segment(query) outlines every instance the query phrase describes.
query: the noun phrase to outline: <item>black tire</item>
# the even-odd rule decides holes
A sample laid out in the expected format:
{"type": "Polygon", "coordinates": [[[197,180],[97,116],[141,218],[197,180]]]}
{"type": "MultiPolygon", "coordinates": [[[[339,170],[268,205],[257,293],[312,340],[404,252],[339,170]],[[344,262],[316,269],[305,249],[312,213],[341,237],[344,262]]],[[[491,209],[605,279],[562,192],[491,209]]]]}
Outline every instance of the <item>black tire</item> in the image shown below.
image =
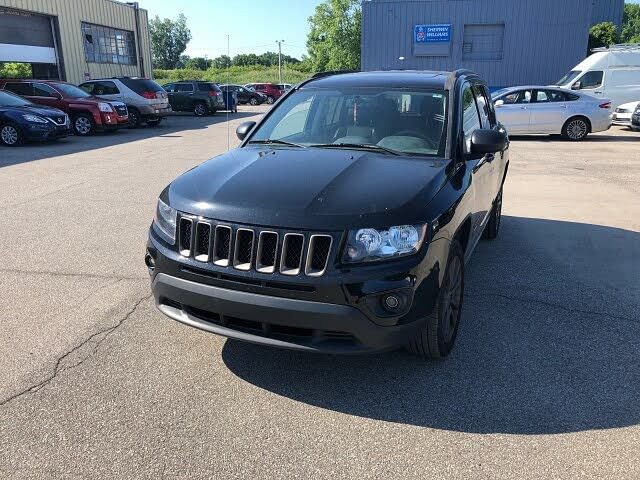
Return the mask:
{"type": "Polygon", "coordinates": [[[589,121],[586,117],[578,116],[570,118],[566,121],[562,129],[562,137],[568,140],[577,142],[585,139],[592,129],[589,121]]]}
{"type": "Polygon", "coordinates": [[[92,115],[88,113],[78,113],[73,118],[73,130],[76,135],[81,136],[88,136],[94,134],[96,129],[95,123],[92,115]]]}
{"type": "Polygon", "coordinates": [[[462,310],[464,295],[464,253],[458,241],[455,240],[451,242],[449,255],[442,285],[440,289],[434,311],[427,318],[424,327],[405,348],[411,353],[424,358],[437,359],[446,357],[452,350],[456,339],[462,310]]]}
{"type": "Polygon", "coordinates": [[[128,111],[129,121],[128,119],[128,124],[130,128],[137,128],[141,125],[142,119],[140,113],[137,109],[133,107],[129,107],[128,111]]]}
{"type": "Polygon", "coordinates": [[[158,118],[160,119],[148,120],[146,122],[149,127],[156,127],[162,122],[162,118],[158,118]]]}
{"type": "Polygon", "coordinates": [[[251,97],[249,101],[249,104],[253,106],[257,106],[259,102],[258,101],[255,97],[251,97]]]}
{"type": "Polygon", "coordinates": [[[205,116],[208,114],[208,109],[205,103],[203,102],[196,102],[193,107],[193,114],[200,117],[205,116]]]}
{"type": "Polygon", "coordinates": [[[489,220],[483,232],[483,238],[492,240],[497,238],[501,224],[502,202],[503,194],[502,187],[500,191],[493,204],[492,210],[490,214],[489,220]]]}
{"type": "Polygon", "coordinates": [[[271,104],[275,103],[275,98],[272,96],[267,96],[266,103],[271,105],[271,104]]]}
{"type": "Polygon", "coordinates": [[[0,142],[3,145],[12,147],[21,145],[24,141],[24,136],[21,130],[17,125],[9,124],[0,125],[0,142]]]}

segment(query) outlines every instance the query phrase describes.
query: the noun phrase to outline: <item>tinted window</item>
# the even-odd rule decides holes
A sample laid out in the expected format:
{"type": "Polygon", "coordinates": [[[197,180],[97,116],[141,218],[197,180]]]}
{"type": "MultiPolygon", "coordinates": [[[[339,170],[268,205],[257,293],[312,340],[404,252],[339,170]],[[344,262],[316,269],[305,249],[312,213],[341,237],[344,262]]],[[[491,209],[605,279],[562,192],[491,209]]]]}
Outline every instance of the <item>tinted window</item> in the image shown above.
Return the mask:
{"type": "Polygon", "coordinates": [[[549,101],[554,102],[562,102],[566,101],[568,94],[564,92],[553,90],[546,90],[545,93],[549,100],[549,101]]]}
{"type": "Polygon", "coordinates": [[[181,83],[176,85],[176,91],[179,92],[193,92],[194,88],[192,84],[190,83],[181,83]]]}
{"type": "Polygon", "coordinates": [[[494,122],[492,120],[492,114],[489,108],[489,103],[485,95],[484,89],[479,85],[473,85],[473,90],[482,122],[482,128],[490,129],[494,126],[494,122]]]}
{"type": "Polygon", "coordinates": [[[572,93],[566,92],[564,94],[566,101],[575,101],[579,99],[580,97],[581,96],[572,93]]]}
{"type": "Polygon", "coordinates": [[[117,87],[114,82],[110,81],[98,81],[100,82],[95,82],[95,86],[93,92],[94,95],[113,95],[121,93],[117,87]]]}
{"type": "Polygon", "coordinates": [[[23,98],[8,92],[0,91],[0,105],[5,106],[19,106],[32,105],[32,103],[27,100],[23,98]]]}
{"type": "Polygon", "coordinates": [[[581,89],[587,89],[596,88],[602,85],[603,78],[604,74],[603,71],[588,71],[584,76],[580,78],[581,85],[581,89]]]}
{"type": "Polygon", "coordinates": [[[469,153],[471,149],[471,138],[474,131],[481,128],[481,123],[477,107],[471,87],[467,84],[463,90],[462,100],[463,122],[463,132],[465,139],[465,152],[469,153]]]}
{"type": "Polygon", "coordinates": [[[79,85],[79,88],[90,94],[94,94],[93,93],[94,84],[89,82],[90,83],[86,83],[79,85]]]}
{"type": "Polygon", "coordinates": [[[163,86],[164,90],[172,93],[176,91],[176,89],[175,84],[167,84],[163,86]]]}
{"type": "Polygon", "coordinates": [[[140,79],[124,78],[119,80],[126,86],[133,91],[138,94],[142,94],[144,92],[157,92],[163,90],[161,86],[152,80],[146,79],[140,79]]]}
{"type": "Polygon", "coordinates": [[[20,95],[30,96],[33,95],[33,89],[31,83],[27,82],[21,83],[8,83],[5,85],[5,89],[17,94],[20,95]]]}
{"type": "Polygon", "coordinates": [[[63,93],[66,97],[73,98],[84,98],[90,96],[87,92],[73,85],[64,83],[56,83],[55,85],[57,89],[63,93]]]}
{"type": "Polygon", "coordinates": [[[219,87],[216,84],[208,82],[197,82],[197,87],[199,91],[221,91],[219,87]]]}
{"type": "Polygon", "coordinates": [[[504,102],[504,104],[519,104],[530,103],[532,96],[532,90],[520,90],[508,94],[501,98],[504,102]]]}
{"type": "Polygon", "coordinates": [[[41,83],[33,83],[33,95],[41,97],[58,98],[58,94],[49,86],[45,84],[41,83]]]}

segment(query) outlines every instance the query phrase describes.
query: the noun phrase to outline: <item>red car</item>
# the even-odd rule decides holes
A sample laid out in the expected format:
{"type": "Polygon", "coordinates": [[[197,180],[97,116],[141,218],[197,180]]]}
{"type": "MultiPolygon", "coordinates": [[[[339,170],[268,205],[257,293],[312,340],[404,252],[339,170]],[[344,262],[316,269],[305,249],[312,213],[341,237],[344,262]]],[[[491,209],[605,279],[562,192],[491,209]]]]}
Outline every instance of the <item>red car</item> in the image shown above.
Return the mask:
{"type": "Polygon", "coordinates": [[[44,80],[24,80],[9,79],[0,81],[0,89],[9,91],[19,95],[37,104],[58,108],[69,115],[74,133],[82,136],[89,135],[97,131],[114,130],[128,125],[128,113],[126,105],[121,102],[109,101],[89,94],[74,85],[62,81],[44,80]]]}
{"type": "Polygon", "coordinates": [[[261,93],[267,97],[267,104],[273,104],[279,97],[283,95],[284,91],[280,89],[277,85],[270,83],[252,83],[245,85],[246,88],[255,90],[256,92],[261,93]]]}

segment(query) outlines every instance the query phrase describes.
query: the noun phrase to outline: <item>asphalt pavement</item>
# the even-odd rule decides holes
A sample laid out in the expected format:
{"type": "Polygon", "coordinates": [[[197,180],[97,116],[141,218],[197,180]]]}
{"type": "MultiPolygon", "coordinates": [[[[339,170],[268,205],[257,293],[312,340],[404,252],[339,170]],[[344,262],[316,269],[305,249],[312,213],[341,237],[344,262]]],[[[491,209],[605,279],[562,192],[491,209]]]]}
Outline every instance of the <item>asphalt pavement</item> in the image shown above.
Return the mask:
{"type": "Polygon", "coordinates": [[[505,186],[503,226],[497,241],[480,243],[467,269],[464,313],[455,350],[444,362],[419,361],[403,351],[359,357],[336,357],[283,351],[230,341],[178,324],[159,313],[153,305],[143,256],[148,228],[159,191],[178,174],[236,144],[234,129],[240,122],[264,113],[264,107],[245,107],[238,115],[205,117],[174,116],[157,129],[128,130],[91,138],[73,138],[50,144],[0,150],[0,478],[366,478],[511,479],[640,478],[640,134],[617,128],[575,144],[547,137],[513,138],[509,177],[505,186]]]}

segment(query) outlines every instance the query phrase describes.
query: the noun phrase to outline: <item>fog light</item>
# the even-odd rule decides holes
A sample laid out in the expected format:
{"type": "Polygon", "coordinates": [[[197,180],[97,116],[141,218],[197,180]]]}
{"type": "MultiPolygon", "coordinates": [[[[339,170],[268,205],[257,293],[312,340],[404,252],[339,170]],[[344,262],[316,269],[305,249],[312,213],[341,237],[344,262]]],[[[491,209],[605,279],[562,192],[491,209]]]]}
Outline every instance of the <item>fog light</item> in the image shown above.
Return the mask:
{"type": "Polygon", "coordinates": [[[145,263],[148,268],[150,272],[150,273],[154,271],[155,267],[155,261],[154,259],[148,251],[145,256],[145,263]]]}
{"type": "Polygon", "coordinates": [[[398,297],[394,295],[388,295],[384,297],[384,306],[389,310],[395,310],[399,307],[400,303],[400,301],[398,297]]]}

